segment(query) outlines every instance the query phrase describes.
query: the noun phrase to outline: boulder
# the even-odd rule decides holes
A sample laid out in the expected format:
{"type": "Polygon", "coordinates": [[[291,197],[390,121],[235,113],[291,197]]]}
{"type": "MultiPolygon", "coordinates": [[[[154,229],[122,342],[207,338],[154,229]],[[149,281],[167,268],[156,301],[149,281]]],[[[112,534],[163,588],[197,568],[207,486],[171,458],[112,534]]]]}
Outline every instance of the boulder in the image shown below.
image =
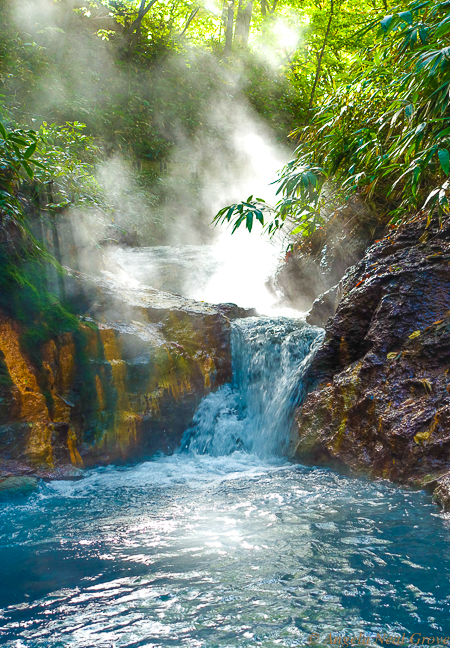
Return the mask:
{"type": "Polygon", "coordinates": [[[306,317],[306,321],[310,324],[316,326],[324,327],[329,318],[333,316],[336,310],[337,304],[338,304],[341,291],[341,285],[339,283],[320,295],[314,302],[306,317]]]}
{"type": "Polygon", "coordinates": [[[15,497],[26,496],[33,492],[37,487],[38,481],[35,477],[19,475],[20,476],[11,475],[4,478],[0,477],[0,498],[7,497],[15,497]]]}
{"type": "Polygon", "coordinates": [[[442,507],[444,512],[450,512],[450,472],[442,477],[439,481],[437,486],[433,493],[433,500],[442,507]]]}
{"type": "Polygon", "coordinates": [[[421,485],[447,472],[450,467],[450,226],[448,218],[441,226],[435,221],[427,228],[423,218],[416,217],[370,247],[361,261],[350,269],[342,280],[342,296],[334,316],[327,322],[325,338],[304,378],[309,394],[295,417],[292,452],[299,460],[315,463],[333,463],[375,476],[400,482],[421,485]]]}
{"type": "Polygon", "coordinates": [[[89,277],[70,271],[65,289],[79,320],[79,330],[53,337],[39,350],[40,364],[21,345],[23,326],[0,313],[0,466],[15,473],[26,465],[41,477],[76,478],[83,466],[148,458],[157,452],[171,452],[177,447],[202,397],[231,379],[230,319],[232,306],[224,308],[197,302],[142,286],[122,286],[107,278],[89,277]]]}

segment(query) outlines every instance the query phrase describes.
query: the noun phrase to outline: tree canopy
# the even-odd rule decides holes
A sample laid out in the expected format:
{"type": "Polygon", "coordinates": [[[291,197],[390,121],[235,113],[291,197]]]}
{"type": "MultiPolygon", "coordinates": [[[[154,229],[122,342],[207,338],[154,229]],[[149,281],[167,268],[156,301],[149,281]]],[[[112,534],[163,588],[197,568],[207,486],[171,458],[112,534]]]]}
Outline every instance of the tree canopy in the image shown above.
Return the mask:
{"type": "Polygon", "coordinates": [[[33,2],[0,0],[0,115],[5,133],[24,132],[37,149],[8,149],[9,135],[0,134],[4,151],[13,150],[17,159],[3,157],[4,172],[22,156],[20,182],[57,182],[57,204],[84,201],[108,212],[107,198],[102,199],[95,172],[97,162],[119,152],[130,164],[145,206],[161,203],[172,189],[161,173],[178,141],[193,142],[200,132],[215,128],[214,120],[204,119],[211,105],[223,97],[226,111],[234,100],[247,102],[282,142],[291,136],[298,146],[293,160],[282,170],[279,181],[280,202],[273,206],[251,196],[247,201],[224,208],[215,219],[252,229],[255,218],[272,233],[289,223],[291,232],[308,235],[323,223],[326,186],[343,203],[354,191],[394,221],[412,209],[447,210],[447,181],[449,162],[447,135],[447,25],[448,3],[435,1],[393,3],[388,0],[261,0],[255,3],[244,0],[128,0],[33,2]]]}
{"type": "Polygon", "coordinates": [[[327,194],[326,187],[331,187],[337,204],[343,204],[355,192],[375,209],[380,217],[397,224],[409,213],[421,211],[431,217],[434,212],[441,214],[449,211],[450,130],[449,95],[450,84],[449,63],[450,3],[434,0],[427,0],[398,7],[384,18],[371,20],[359,34],[361,38],[373,37],[371,45],[363,49],[351,67],[348,82],[339,84],[325,96],[307,124],[297,127],[293,132],[299,143],[295,158],[281,171],[278,192],[281,200],[274,207],[252,197],[245,202],[222,209],[216,217],[218,222],[233,221],[235,229],[244,223],[250,231],[256,219],[272,233],[289,223],[292,234],[309,235],[326,220],[323,209],[327,194]]]}

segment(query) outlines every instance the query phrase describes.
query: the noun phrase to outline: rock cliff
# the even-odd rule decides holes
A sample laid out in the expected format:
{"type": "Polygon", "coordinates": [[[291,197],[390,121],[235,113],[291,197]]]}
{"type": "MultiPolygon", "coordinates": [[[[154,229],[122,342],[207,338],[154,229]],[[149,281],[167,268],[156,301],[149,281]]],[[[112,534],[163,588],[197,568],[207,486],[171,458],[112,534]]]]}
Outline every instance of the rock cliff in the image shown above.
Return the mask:
{"type": "Polygon", "coordinates": [[[417,216],[371,246],[361,261],[349,269],[340,286],[342,295],[334,315],[327,323],[325,339],[305,377],[310,392],[295,418],[292,454],[302,461],[342,465],[375,477],[383,477],[402,483],[438,486],[441,500],[445,499],[446,478],[441,479],[450,469],[450,222],[434,222],[427,228],[424,219],[417,216]]]}
{"type": "MultiPolygon", "coordinates": [[[[308,237],[300,238],[286,258],[286,263],[280,265],[271,283],[271,287],[280,298],[281,302],[302,311],[308,310],[318,295],[326,292],[327,296],[322,299],[327,313],[332,305],[334,311],[335,287],[345,273],[348,267],[358,262],[363,257],[368,246],[376,239],[381,237],[387,221],[380,219],[375,205],[370,207],[355,195],[346,205],[333,210],[327,222],[308,237]]],[[[313,324],[320,323],[316,316],[313,324]]],[[[324,311],[323,306],[320,311],[324,311]]]]}
{"type": "Polygon", "coordinates": [[[66,280],[66,291],[80,312],[78,330],[55,336],[44,344],[37,354],[27,352],[22,343],[24,325],[0,312],[0,481],[10,474],[33,474],[43,477],[74,476],[82,466],[146,458],[159,451],[168,452],[178,446],[183,432],[189,424],[200,400],[206,393],[231,379],[230,319],[233,309],[228,305],[215,307],[144,287],[121,287],[104,279],[90,278],[72,272],[66,280]]]}

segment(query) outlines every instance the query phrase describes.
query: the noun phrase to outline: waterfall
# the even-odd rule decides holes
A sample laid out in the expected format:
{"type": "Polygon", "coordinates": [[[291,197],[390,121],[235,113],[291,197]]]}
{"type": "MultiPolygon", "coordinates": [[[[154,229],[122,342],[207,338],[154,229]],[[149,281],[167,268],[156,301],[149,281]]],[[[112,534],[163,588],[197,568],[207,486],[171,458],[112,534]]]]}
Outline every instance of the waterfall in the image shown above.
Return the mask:
{"type": "MultiPolygon", "coordinates": [[[[107,277],[127,285],[133,281],[192,298],[236,303],[242,306],[255,306],[267,316],[232,321],[232,382],[205,397],[195,413],[192,426],[184,433],[180,452],[215,457],[229,455],[238,449],[261,457],[286,456],[293,412],[303,395],[304,388],[302,378],[323,336],[322,329],[308,325],[303,318],[267,314],[280,312],[275,303],[276,297],[267,290],[266,277],[269,242],[253,238],[250,247],[246,234],[236,257],[229,248],[236,244],[235,237],[222,237],[212,246],[157,246],[149,248],[114,248],[110,250],[111,272],[104,271],[107,277]],[[247,268],[253,268],[250,276],[247,268]]],[[[269,263],[274,267],[278,260],[273,247],[269,263]]],[[[284,309],[285,314],[295,312],[290,309],[284,309]]]]}
{"type": "Polygon", "coordinates": [[[182,443],[182,451],[217,456],[227,455],[237,450],[242,450],[263,457],[286,455],[289,442],[289,436],[293,412],[304,394],[302,377],[324,335],[322,329],[308,325],[304,320],[284,317],[261,317],[236,320],[232,323],[232,382],[207,396],[201,401],[193,420],[193,426],[185,432],[182,443]]]}

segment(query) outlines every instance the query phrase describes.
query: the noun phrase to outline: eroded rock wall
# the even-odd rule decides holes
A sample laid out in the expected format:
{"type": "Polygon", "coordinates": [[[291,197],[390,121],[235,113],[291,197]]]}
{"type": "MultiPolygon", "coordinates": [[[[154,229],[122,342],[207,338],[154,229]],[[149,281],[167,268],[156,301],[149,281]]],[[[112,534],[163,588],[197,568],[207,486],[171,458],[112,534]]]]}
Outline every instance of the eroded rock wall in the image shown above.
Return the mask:
{"type": "Polygon", "coordinates": [[[370,247],[362,260],[348,271],[342,282],[342,296],[335,314],[327,323],[325,339],[305,377],[311,391],[296,415],[293,454],[302,461],[345,465],[356,471],[401,482],[422,485],[433,483],[450,470],[450,224],[448,219],[440,228],[437,222],[426,229],[426,221],[417,217],[370,247]]]}
{"type": "Polygon", "coordinates": [[[377,208],[355,196],[345,205],[338,208],[331,208],[332,212],[325,224],[309,236],[304,238],[300,237],[286,257],[285,263],[281,264],[271,284],[274,291],[280,296],[282,304],[296,308],[301,311],[308,310],[319,295],[328,292],[328,296],[319,303],[311,323],[320,325],[323,312],[334,313],[336,286],[345,273],[348,267],[358,262],[364,255],[367,248],[373,241],[381,236],[387,220],[380,218],[377,208]]]}
{"type": "Polygon", "coordinates": [[[78,290],[81,285],[86,293],[87,314],[81,317],[78,331],[54,337],[40,349],[41,363],[33,362],[22,344],[23,329],[19,323],[0,313],[0,471],[4,474],[34,473],[41,477],[70,476],[83,466],[149,457],[157,451],[170,452],[179,445],[183,431],[189,424],[201,397],[231,379],[230,321],[219,308],[194,302],[149,289],[119,290],[106,282],[90,282],[77,276],[78,290]]]}

